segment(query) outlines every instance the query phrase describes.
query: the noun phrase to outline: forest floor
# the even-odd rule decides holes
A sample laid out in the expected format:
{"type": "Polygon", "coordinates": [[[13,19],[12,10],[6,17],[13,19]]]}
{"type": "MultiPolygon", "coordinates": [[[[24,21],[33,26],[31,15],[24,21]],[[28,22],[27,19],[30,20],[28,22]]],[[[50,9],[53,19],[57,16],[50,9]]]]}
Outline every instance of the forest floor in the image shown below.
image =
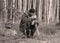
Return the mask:
{"type": "MultiPolygon", "coordinates": [[[[0,43],[60,43],[60,26],[52,25],[44,25],[44,24],[39,26],[39,30],[40,34],[39,37],[37,34],[35,38],[22,38],[22,34],[21,36],[17,35],[18,36],[6,36],[4,31],[7,29],[3,29],[4,27],[4,25],[1,25],[1,22],[0,25],[0,43]]],[[[18,27],[19,29],[19,25],[18,24],[14,24],[13,27],[13,29],[17,30],[18,33],[19,35],[20,33],[18,31],[19,31],[18,27]]]]}

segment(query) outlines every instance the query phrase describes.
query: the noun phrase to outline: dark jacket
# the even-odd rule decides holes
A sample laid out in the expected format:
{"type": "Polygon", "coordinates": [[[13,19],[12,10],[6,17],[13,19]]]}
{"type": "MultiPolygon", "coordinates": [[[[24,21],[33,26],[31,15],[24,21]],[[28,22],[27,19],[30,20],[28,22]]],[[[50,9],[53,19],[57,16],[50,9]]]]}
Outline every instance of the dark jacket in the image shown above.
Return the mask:
{"type": "Polygon", "coordinates": [[[24,13],[22,16],[20,24],[20,31],[24,31],[25,29],[30,27],[31,19],[29,18],[29,14],[28,13],[24,13]]]}

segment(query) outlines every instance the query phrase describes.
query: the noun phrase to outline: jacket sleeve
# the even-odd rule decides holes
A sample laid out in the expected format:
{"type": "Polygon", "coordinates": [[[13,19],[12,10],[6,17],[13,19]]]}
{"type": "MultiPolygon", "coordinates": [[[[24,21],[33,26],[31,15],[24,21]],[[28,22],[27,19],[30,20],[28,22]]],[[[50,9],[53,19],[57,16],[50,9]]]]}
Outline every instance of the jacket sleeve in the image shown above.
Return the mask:
{"type": "Polygon", "coordinates": [[[25,14],[23,15],[22,16],[22,20],[25,22],[30,22],[31,20],[31,18],[27,17],[29,16],[25,14]]]}

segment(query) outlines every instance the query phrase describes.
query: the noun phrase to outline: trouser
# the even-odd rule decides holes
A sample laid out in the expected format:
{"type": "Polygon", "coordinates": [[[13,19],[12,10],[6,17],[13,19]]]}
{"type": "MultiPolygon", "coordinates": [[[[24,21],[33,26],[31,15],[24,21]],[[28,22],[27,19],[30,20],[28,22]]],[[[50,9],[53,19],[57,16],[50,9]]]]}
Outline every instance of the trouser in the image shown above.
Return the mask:
{"type": "Polygon", "coordinates": [[[35,25],[30,25],[30,28],[26,28],[26,33],[27,37],[33,37],[34,34],[36,30],[35,25]]]}
{"type": "Polygon", "coordinates": [[[22,35],[26,35],[26,27],[27,29],[26,25],[23,25],[20,29],[20,31],[24,34],[22,35]]]}

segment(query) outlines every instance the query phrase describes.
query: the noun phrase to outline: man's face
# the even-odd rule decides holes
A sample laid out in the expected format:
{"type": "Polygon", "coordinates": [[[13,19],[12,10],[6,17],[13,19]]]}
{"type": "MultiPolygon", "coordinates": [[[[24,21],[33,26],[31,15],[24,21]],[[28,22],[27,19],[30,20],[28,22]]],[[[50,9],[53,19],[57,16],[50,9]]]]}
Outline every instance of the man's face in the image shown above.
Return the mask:
{"type": "Polygon", "coordinates": [[[34,13],[28,13],[32,16],[36,14],[34,13]]]}
{"type": "Polygon", "coordinates": [[[28,13],[30,14],[30,18],[33,19],[37,18],[35,14],[36,13],[28,13]]]}

